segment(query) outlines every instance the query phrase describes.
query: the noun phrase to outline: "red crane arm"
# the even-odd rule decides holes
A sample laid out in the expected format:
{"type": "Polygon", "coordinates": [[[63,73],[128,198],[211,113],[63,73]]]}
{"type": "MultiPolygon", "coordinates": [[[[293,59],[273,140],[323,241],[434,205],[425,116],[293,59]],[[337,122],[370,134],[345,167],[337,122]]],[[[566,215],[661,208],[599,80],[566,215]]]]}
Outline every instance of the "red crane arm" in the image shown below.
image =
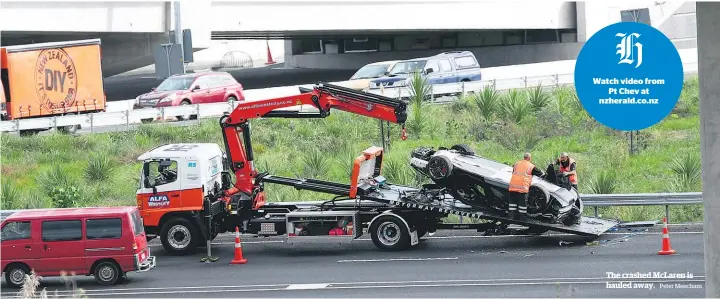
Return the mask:
{"type": "Polygon", "coordinates": [[[402,138],[406,138],[405,128],[404,124],[407,118],[405,101],[363,92],[331,84],[320,83],[315,85],[313,89],[300,88],[302,94],[265,100],[242,102],[228,115],[223,116],[220,120],[229,166],[235,174],[236,180],[234,187],[225,191],[226,197],[239,192],[245,193],[253,199],[253,207],[256,209],[264,204],[264,194],[261,188],[255,184],[254,178],[258,175],[253,164],[254,158],[252,148],[249,119],[267,117],[294,118],[323,118],[329,116],[331,108],[392,122],[402,124],[403,133],[402,138]],[[315,112],[304,112],[292,110],[277,110],[296,106],[300,109],[300,105],[311,105],[319,110],[315,112]]]}

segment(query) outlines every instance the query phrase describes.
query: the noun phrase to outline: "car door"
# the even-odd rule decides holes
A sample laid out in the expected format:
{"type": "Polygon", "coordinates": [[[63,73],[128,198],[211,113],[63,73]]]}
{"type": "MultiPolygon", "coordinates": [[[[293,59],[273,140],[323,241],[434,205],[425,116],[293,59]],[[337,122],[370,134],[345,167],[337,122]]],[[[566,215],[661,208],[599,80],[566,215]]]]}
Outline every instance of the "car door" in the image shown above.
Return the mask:
{"type": "Polygon", "coordinates": [[[426,82],[429,84],[442,84],[442,79],[439,67],[437,60],[428,60],[424,68],[424,72],[426,73],[426,82]],[[427,72],[432,68],[432,72],[428,73],[427,72]]]}
{"type": "Polygon", "coordinates": [[[32,233],[33,229],[31,220],[25,221],[9,221],[3,226],[0,233],[1,242],[1,255],[2,259],[5,263],[12,262],[21,262],[36,270],[40,274],[43,270],[44,263],[38,262],[39,244],[34,243],[35,234],[32,233]]]}
{"type": "Polygon", "coordinates": [[[130,224],[123,221],[125,220],[117,216],[114,217],[99,217],[87,218],[84,220],[86,229],[85,239],[85,249],[86,259],[85,263],[87,270],[91,267],[95,261],[105,258],[112,258],[116,260],[121,264],[126,264],[127,259],[132,259],[133,249],[131,246],[133,236],[123,236],[123,227],[130,224]]]}
{"type": "Polygon", "coordinates": [[[42,260],[43,266],[47,271],[47,275],[59,275],[62,271],[80,274],[87,272],[85,260],[85,241],[83,237],[83,225],[81,219],[63,219],[61,220],[41,220],[41,228],[40,259],[42,260]]]}
{"type": "Polygon", "coordinates": [[[445,59],[440,59],[442,60],[438,60],[439,70],[439,80],[444,84],[452,83],[456,83],[460,81],[459,80],[449,60],[445,59]]]}
{"type": "Polygon", "coordinates": [[[227,92],[228,85],[226,79],[225,81],[224,76],[218,75],[212,75],[208,76],[209,81],[210,93],[211,94],[210,98],[210,102],[214,103],[221,102],[225,101],[225,96],[227,92]]]}
{"type": "Polygon", "coordinates": [[[193,104],[199,104],[206,103],[210,102],[212,97],[211,93],[211,89],[208,83],[207,76],[200,76],[193,82],[192,86],[193,86],[191,91],[193,104]]]}

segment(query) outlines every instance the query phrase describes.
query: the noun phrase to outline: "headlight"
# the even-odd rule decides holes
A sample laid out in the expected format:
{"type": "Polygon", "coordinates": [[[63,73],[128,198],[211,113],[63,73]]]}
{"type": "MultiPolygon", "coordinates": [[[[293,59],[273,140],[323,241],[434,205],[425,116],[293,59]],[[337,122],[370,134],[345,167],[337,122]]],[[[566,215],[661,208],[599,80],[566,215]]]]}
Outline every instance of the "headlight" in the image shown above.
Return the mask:
{"type": "Polygon", "coordinates": [[[161,103],[170,102],[172,101],[172,98],[170,97],[166,97],[162,99],[157,103],[161,103]]]}

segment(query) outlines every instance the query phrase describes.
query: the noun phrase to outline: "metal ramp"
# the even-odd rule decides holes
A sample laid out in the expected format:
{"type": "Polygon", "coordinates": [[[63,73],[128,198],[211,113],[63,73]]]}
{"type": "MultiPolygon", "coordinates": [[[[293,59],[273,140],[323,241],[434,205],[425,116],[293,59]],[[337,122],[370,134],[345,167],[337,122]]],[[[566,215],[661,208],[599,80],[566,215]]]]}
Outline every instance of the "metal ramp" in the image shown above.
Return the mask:
{"type": "Polygon", "coordinates": [[[391,205],[407,208],[438,212],[461,216],[470,218],[474,218],[524,226],[533,229],[542,229],[584,236],[599,236],[611,228],[617,226],[620,222],[616,220],[612,220],[589,217],[582,217],[579,224],[568,226],[561,223],[551,223],[540,220],[532,219],[527,219],[515,220],[504,215],[500,212],[470,206],[460,203],[453,199],[449,198],[442,201],[434,201],[422,202],[410,199],[403,191],[415,192],[417,189],[406,187],[393,185],[390,189],[380,189],[366,195],[381,200],[389,201],[391,205]]]}

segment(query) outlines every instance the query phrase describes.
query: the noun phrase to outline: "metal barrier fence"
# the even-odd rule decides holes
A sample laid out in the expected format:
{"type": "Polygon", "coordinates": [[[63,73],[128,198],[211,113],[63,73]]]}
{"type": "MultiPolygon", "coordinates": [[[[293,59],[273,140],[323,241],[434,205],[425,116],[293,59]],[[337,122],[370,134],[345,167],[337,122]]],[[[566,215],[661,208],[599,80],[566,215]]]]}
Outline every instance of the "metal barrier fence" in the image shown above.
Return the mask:
{"type": "MultiPolygon", "coordinates": [[[[221,116],[227,112],[231,112],[238,103],[228,102],[190,105],[172,107],[133,109],[131,104],[132,100],[108,103],[107,112],[78,115],[70,115],[42,118],[24,119],[0,122],[0,132],[18,132],[22,130],[45,129],[79,125],[85,128],[89,128],[91,133],[95,133],[95,128],[108,127],[117,127],[117,130],[130,130],[130,125],[142,123],[146,119],[159,119],[163,120],[179,116],[196,115],[198,119],[221,116]]],[[[574,73],[537,76],[527,76],[523,77],[431,85],[432,97],[460,95],[482,91],[486,86],[494,86],[496,90],[522,89],[540,86],[553,87],[564,85],[570,85],[574,83],[574,73]]],[[[299,94],[299,87],[312,87],[312,83],[303,85],[288,86],[250,90],[245,91],[246,101],[260,100],[299,94]]],[[[366,90],[370,93],[379,94],[393,98],[405,98],[411,96],[411,91],[406,87],[398,88],[376,89],[366,90]]],[[[685,64],[685,73],[697,73],[697,63],[685,64]]]]}
{"type": "Polygon", "coordinates": [[[640,206],[665,205],[665,215],[669,223],[669,205],[682,205],[703,204],[702,192],[687,192],[685,193],[647,193],[625,194],[580,194],[585,206],[590,206],[594,207],[594,213],[597,218],[598,214],[598,207],[617,206],[640,206]]]}

